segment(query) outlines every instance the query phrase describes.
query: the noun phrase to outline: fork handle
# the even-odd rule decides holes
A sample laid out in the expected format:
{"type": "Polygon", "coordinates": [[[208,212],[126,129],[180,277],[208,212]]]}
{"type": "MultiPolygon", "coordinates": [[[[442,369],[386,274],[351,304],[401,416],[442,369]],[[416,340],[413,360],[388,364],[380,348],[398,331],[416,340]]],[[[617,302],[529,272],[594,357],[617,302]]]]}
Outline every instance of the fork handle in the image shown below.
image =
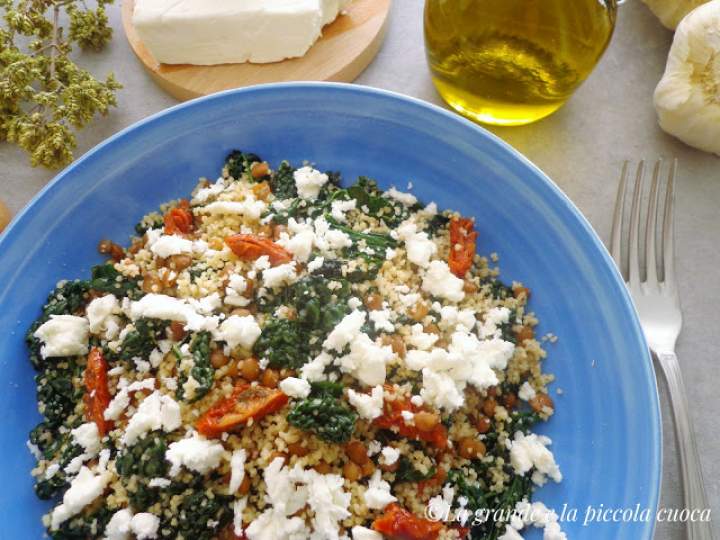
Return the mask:
{"type": "MultiPolygon", "coordinates": [[[[701,465],[699,459],[696,441],[689,413],[687,396],[677,357],[674,352],[657,352],[656,356],[665,376],[668,385],[670,400],[676,432],[676,438],[679,452],[684,501],[685,505],[690,511],[697,510],[695,515],[704,514],[709,508],[703,482],[701,465]]],[[[688,540],[713,540],[713,535],[711,521],[686,521],[688,540]]]]}

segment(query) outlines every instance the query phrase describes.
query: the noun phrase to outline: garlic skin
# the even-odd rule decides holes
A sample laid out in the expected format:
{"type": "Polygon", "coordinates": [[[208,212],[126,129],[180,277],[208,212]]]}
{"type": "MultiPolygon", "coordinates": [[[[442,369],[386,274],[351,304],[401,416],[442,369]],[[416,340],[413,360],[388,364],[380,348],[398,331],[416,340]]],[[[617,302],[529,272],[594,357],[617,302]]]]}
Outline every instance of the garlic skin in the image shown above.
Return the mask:
{"type": "Polygon", "coordinates": [[[661,128],[691,146],[720,155],[720,0],[712,0],[691,12],[678,26],[669,54],[665,72],[654,93],[654,102],[661,128]]]}
{"type": "Polygon", "coordinates": [[[663,25],[672,30],[676,29],[681,20],[690,12],[697,7],[707,2],[707,0],[642,0],[658,18],[663,25]]]}

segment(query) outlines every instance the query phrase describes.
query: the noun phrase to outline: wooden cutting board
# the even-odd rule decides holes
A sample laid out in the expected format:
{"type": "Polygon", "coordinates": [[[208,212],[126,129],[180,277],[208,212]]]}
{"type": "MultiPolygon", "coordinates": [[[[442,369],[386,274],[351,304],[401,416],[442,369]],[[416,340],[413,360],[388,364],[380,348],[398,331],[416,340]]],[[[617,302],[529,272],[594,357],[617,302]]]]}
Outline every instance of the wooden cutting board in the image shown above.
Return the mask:
{"type": "Polygon", "coordinates": [[[368,65],[380,49],[385,33],[391,0],[352,0],[345,13],[323,29],[323,35],[303,57],[269,64],[227,64],[208,66],[158,64],[143,44],[132,24],[134,0],[123,0],[122,9],[123,26],[129,42],[135,54],[158,85],[179,100],[186,100],[224,90],[262,83],[296,81],[330,81],[349,82],[355,79],[368,65]]]}
{"type": "Polygon", "coordinates": [[[8,208],[2,200],[0,200],[0,234],[10,222],[12,217],[8,208]]]}

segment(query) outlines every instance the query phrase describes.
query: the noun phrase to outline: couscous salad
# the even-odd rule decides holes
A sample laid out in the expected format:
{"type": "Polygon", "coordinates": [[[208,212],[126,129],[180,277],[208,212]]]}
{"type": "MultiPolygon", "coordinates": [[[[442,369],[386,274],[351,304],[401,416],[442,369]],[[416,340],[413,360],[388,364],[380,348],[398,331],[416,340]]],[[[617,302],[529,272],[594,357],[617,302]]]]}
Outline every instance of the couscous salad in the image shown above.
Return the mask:
{"type": "Polygon", "coordinates": [[[526,309],[531,291],[519,283],[505,284],[499,279],[494,257],[475,254],[482,223],[419,201],[411,190],[381,190],[365,176],[342,188],[339,174],[282,162],[274,169],[255,154],[233,151],[215,183],[202,178],[189,199],[173,200],[139,221],[128,245],[103,240],[97,247],[109,260],[93,269],[90,279],[59,282],[27,336],[42,421],[30,434],[29,446],[39,460],[33,472],[37,496],[57,502],[43,519],[49,536],[56,539],[351,539],[357,540],[518,539],[524,527],[543,527],[545,539],[564,540],[556,515],[532,498],[533,487],[562,478],[546,438],[530,431],[553,414],[554,404],[546,387],[553,378],[540,370],[545,353],[533,330],[538,320],[526,309]]]}

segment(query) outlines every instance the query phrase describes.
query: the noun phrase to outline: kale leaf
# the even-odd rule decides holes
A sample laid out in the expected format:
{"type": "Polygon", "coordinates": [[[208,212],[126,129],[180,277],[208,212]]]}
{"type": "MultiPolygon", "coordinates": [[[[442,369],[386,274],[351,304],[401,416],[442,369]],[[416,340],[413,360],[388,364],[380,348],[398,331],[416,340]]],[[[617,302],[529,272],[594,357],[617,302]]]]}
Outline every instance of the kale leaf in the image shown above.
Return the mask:
{"type": "MultiPolygon", "coordinates": [[[[66,473],[65,474],[64,469],[72,460],[83,452],[83,448],[74,443],[69,432],[62,435],[54,435],[54,443],[44,451],[44,458],[58,463],[59,469],[49,479],[44,475],[36,478],[36,482],[34,486],[35,492],[39,499],[47,500],[54,497],[69,486],[66,473]]],[[[40,424],[33,433],[44,424],[40,424]]]]}
{"type": "Polygon", "coordinates": [[[319,381],[311,384],[311,392],[314,397],[328,397],[339,398],[342,396],[344,387],[342,383],[331,381],[319,381]]]}
{"type": "Polygon", "coordinates": [[[49,366],[42,372],[36,375],[35,380],[37,387],[37,399],[41,406],[41,412],[46,419],[48,425],[54,428],[62,424],[74,411],[78,402],[83,398],[82,375],[83,369],[69,357],[54,366],[49,366]],[[74,381],[78,383],[76,388],[74,381]]]}
{"type": "Polygon", "coordinates": [[[201,477],[182,498],[176,512],[173,512],[172,522],[162,522],[159,533],[161,538],[170,539],[181,538],[196,540],[210,540],[217,537],[217,533],[225,527],[232,520],[233,512],[230,504],[233,498],[228,496],[215,493],[209,496],[207,490],[201,477]]]}
{"type": "Polygon", "coordinates": [[[109,264],[98,265],[92,268],[92,278],[90,282],[90,287],[95,290],[110,293],[120,298],[127,296],[133,300],[137,300],[142,294],[138,280],[130,279],[124,276],[114,268],[113,264],[109,264]]]}
{"type": "Polygon", "coordinates": [[[84,512],[63,522],[57,530],[47,531],[52,540],[84,540],[94,537],[98,537],[98,531],[104,531],[114,512],[103,505],[90,513],[84,512]]]}
{"type": "MultiPolygon", "coordinates": [[[[211,337],[209,332],[201,332],[193,336],[190,347],[190,352],[193,358],[193,365],[190,370],[189,375],[186,373],[181,374],[176,396],[182,400],[185,392],[184,387],[190,375],[198,383],[193,396],[189,401],[192,402],[199,400],[209,392],[213,384],[215,371],[210,361],[210,353],[211,337]]],[[[176,353],[180,362],[181,357],[176,353]]]]}
{"type": "Polygon", "coordinates": [[[355,184],[345,189],[348,199],[356,199],[356,207],[368,215],[384,221],[390,227],[395,227],[408,217],[408,210],[404,205],[384,196],[382,190],[379,189],[375,181],[364,176],[360,176],[355,184]]]}
{"type": "Polygon", "coordinates": [[[300,323],[296,320],[273,318],[266,324],[254,346],[254,353],[260,358],[268,358],[269,366],[275,368],[281,368],[285,367],[295,369],[300,367],[308,361],[310,354],[308,342],[308,336],[304,333],[300,323]]]}
{"type": "Polygon", "coordinates": [[[282,304],[295,308],[297,316],[294,320],[272,318],[265,326],[254,348],[255,354],[262,358],[268,358],[270,367],[281,368],[286,367],[296,369],[305,364],[311,356],[319,353],[321,345],[327,335],[349,311],[348,300],[352,293],[349,282],[344,279],[331,280],[337,286],[330,288],[331,281],[318,275],[310,275],[287,287],[278,294],[260,305],[262,310],[269,313],[282,304]]]}
{"type": "Polygon", "coordinates": [[[156,431],[147,435],[132,446],[123,450],[118,456],[116,462],[116,470],[127,485],[126,489],[131,503],[137,509],[147,508],[157,502],[159,494],[159,488],[149,486],[149,481],[153,478],[164,477],[168,471],[168,463],[165,459],[165,453],[167,449],[167,444],[162,433],[156,431]]]}
{"type": "Polygon", "coordinates": [[[190,351],[193,357],[193,366],[191,370],[191,375],[199,384],[192,401],[197,401],[207,394],[210,390],[214,381],[214,369],[210,361],[210,345],[211,341],[209,332],[200,332],[193,340],[190,347],[190,351]]]}
{"type": "Polygon", "coordinates": [[[423,473],[414,468],[408,458],[404,456],[400,456],[399,465],[397,470],[395,476],[397,482],[419,482],[430,478],[436,474],[436,467],[431,467],[427,473],[423,473]]]}
{"type": "Polygon", "coordinates": [[[134,330],[129,331],[125,336],[120,347],[119,358],[124,361],[131,362],[133,358],[147,359],[152,351],[156,348],[158,340],[162,339],[168,322],[156,319],[139,318],[134,322],[134,330]]]}
{"type": "Polygon", "coordinates": [[[144,218],[134,226],[134,230],[138,236],[143,236],[148,230],[153,229],[158,229],[164,227],[164,221],[162,216],[155,216],[151,219],[144,218]]]}
{"type": "Polygon", "coordinates": [[[493,520],[493,510],[499,510],[498,515],[508,515],[519,501],[526,499],[530,500],[533,490],[531,481],[529,477],[514,474],[511,470],[506,471],[512,476],[510,482],[502,492],[494,492],[484,488],[484,481],[480,480],[473,483],[467,479],[466,473],[461,469],[453,469],[448,472],[447,482],[455,487],[455,502],[453,506],[459,505],[458,498],[463,496],[466,500],[465,508],[472,515],[482,515],[479,511],[486,509],[491,509],[487,521],[474,523],[471,529],[470,536],[473,540],[496,540],[505,528],[504,522],[493,520]]]}
{"type": "Polygon", "coordinates": [[[286,289],[286,297],[284,303],[296,308],[298,322],[308,329],[322,332],[323,339],[325,334],[330,332],[349,311],[347,302],[351,295],[351,290],[348,281],[343,279],[332,280],[336,283],[341,285],[337,288],[329,289],[330,281],[318,276],[307,276],[286,289]]]}
{"type": "Polygon", "coordinates": [[[287,161],[283,161],[270,177],[269,184],[272,192],[276,199],[280,199],[283,200],[298,197],[298,194],[293,174],[295,170],[287,161]]]}
{"type": "Polygon", "coordinates": [[[511,309],[507,323],[501,323],[500,327],[501,337],[504,341],[507,341],[516,344],[517,342],[517,337],[514,332],[513,329],[514,324],[517,317],[517,313],[515,309],[511,309]]]}
{"type": "Polygon", "coordinates": [[[307,201],[298,198],[292,200],[288,207],[282,210],[278,210],[271,208],[264,213],[262,217],[264,218],[272,214],[272,221],[276,224],[286,225],[290,218],[297,219],[301,217],[306,217],[307,211],[310,207],[307,201]]]}
{"type": "Polygon", "coordinates": [[[355,244],[359,244],[363,243],[366,248],[375,252],[380,253],[385,257],[385,250],[397,247],[397,241],[388,235],[376,233],[366,233],[357,231],[340,223],[331,216],[326,214],[326,219],[334,228],[343,232],[348,235],[355,244]]]}
{"type": "Polygon", "coordinates": [[[350,259],[363,259],[366,269],[356,269],[345,276],[348,280],[354,282],[360,282],[374,279],[386,260],[387,250],[397,247],[397,241],[390,236],[385,234],[360,232],[341,224],[330,215],[324,216],[332,227],[348,235],[352,242],[352,246],[345,249],[343,254],[350,259]]]}
{"type": "Polygon", "coordinates": [[[425,231],[431,237],[436,236],[440,231],[442,229],[446,228],[450,220],[450,218],[440,213],[438,213],[431,218],[428,222],[425,231]]]}
{"type": "Polygon", "coordinates": [[[156,431],[148,434],[131,446],[124,449],[117,457],[115,466],[118,473],[124,478],[128,478],[135,474],[150,478],[166,476],[168,469],[168,463],[165,459],[165,453],[167,449],[167,444],[162,432],[156,431]]]}
{"type": "Polygon", "coordinates": [[[482,280],[481,285],[489,285],[489,291],[493,298],[501,300],[514,295],[511,287],[505,284],[499,279],[495,277],[489,277],[482,280]]]}
{"type": "Polygon", "coordinates": [[[25,339],[30,352],[30,361],[36,370],[42,369],[45,363],[40,353],[41,341],[33,335],[36,330],[49,319],[51,315],[70,315],[78,313],[85,305],[87,300],[86,295],[90,287],[88,281],[75,280],[63,282],[50,293],[44,306],[40,317],[31,325],[26,334],[25,339]]]}
{"type": "Polygon", "coordinates": [[[254,180],[250,174],[250,169],[253,163],[258,163],[262,161],[260,157],[253,153],[249,153],[238,150],[232,150],[226,158],[225,165],[229,175],[236,180],[240,179],[244,173],[248,173],[248,179],[254,180]]]}
{"type": "Polygon", "coordinates": [[[311,394],[305,399],[294,405],[287,418],[290,424],[305,431],[310,431],[323,440],[338,444],[346,442],[351,438],[358,415],[339,399],[338,387],[319,386],[316,382],[312,387],[311,394]]]}

